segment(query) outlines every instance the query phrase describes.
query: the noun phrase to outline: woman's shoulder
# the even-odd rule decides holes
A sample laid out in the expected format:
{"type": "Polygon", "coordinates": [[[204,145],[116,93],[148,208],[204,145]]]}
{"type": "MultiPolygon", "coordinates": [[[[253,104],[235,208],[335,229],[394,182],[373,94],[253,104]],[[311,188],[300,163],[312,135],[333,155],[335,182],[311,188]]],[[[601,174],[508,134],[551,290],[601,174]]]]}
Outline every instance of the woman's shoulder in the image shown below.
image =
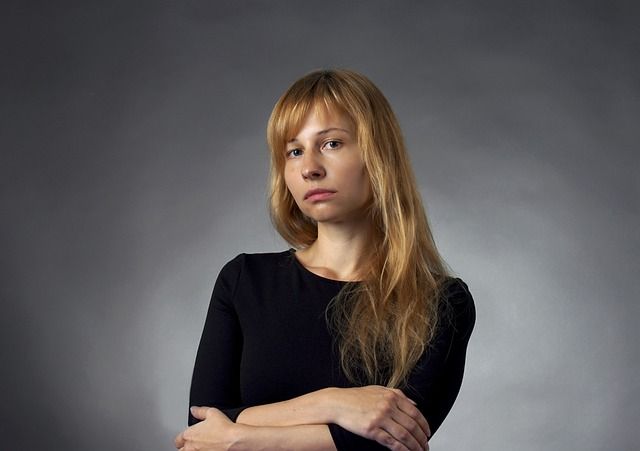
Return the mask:
{"type": "Polygon", "coordinates": [[[469,336],[475,324],[476,316],[475,301],[467,284],[461,279],[457,277],[447,277],[443,282],[441,288],[442,313],[455,325],[458,333],[462,333],[463,336],[469,336]]]}
{"type": "Polygon", "coordinates": [[[457,277],[446,277],[441,283],[441,291],[443,298],[452,304],[473,304],[473,298],[466,282],[457,277]]]}
{"type": "Polygon", "coordinates": [[[292,255],[291,250],[285,250],[287,251],[271,252],[247,253],[240,253],[229,262],[227,264],[231,263],[242,264],[257,264],[261,265],[278,264],[284,261],[289,261],[292,255]]]}
{"type": "Polygon", "coordinates": [[[277,252],[245,253],[241,253],[226,263],[221,270],[221,275],[238,274],[242,272],[257,273],[267,273],[291,262],[292,256],[290,249],[285,251],[277,252]]]}
{"type": "Polygon", "coordinates": [[[261,287],[273,280],[275,275],[283,272],[278,270],[285,266],[290,258],[290,251],[284,251],[282,252],[246,253],[241,253],[225,263],[220,270],[213,289],[224,290],[234,295],[239,287],[261,287]]]}

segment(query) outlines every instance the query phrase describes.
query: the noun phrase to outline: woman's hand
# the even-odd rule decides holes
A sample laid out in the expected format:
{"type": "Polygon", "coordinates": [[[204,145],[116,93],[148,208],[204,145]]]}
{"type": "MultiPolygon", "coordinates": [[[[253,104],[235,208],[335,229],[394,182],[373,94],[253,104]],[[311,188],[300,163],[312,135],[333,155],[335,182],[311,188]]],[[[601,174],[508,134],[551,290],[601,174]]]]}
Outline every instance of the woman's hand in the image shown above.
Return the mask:
{"type": "Polygon", "coordinates": [[[208,407],[192,407],[191,412],[194,417],[203,421],[188,428],[176,436],[175,441],[176,448],[181,451],[217,451],[228,450],[233,443],[238,439],[237,430],[238,426],[227,418],[222,412],[217,409],[208,407]]]}
{"type": "Polygon", "coordinates": [[[375,441],[392,450],[424,451],[429,449],[428,440],[431,434],[428,423],[413,401],[406,397],[402,391],[397,389],[391,389],[380,386],[364,386],[366,387],[334,389],[331,398],[331,404],[333,408],[335,423],[352,432],[375,441]]]}

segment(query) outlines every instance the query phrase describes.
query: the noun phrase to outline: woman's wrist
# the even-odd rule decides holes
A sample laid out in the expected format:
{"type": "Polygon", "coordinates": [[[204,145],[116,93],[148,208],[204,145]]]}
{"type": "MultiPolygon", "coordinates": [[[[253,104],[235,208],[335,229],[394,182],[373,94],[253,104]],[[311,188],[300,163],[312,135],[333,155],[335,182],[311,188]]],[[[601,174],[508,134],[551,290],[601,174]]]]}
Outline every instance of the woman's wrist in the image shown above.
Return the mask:
{"type": "Polygon", "coordinates": [[[229,429],[230,439],[229,451],[242,451],[251,449],[255,438],[254,432],[257,430],[257,426],[252,426],[236,423],[229,429]]]}
{"type": "Polygon", "coordinates": [[[330,423],[338,424],[339,420],[340,406],[340,397],[339,395],[342,389],[335,387],[329,387],[315,392],[318,396],[318,407],[322,410],[324,417],[323,424],[332,424],[330,423]]]}

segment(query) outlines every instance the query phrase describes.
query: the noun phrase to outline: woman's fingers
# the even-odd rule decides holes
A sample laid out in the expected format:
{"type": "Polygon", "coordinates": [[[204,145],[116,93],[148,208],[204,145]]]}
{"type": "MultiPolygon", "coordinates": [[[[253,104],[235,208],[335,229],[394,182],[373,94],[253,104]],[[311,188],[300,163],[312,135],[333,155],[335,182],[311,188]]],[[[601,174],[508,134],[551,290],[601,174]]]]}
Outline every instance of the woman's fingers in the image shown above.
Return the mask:
{"type": "Polygon", "coordinates": [[[430,439],[431,433],[430,428],[428,423],[426,419],[420,411],[416,406],[416,402],[406,396],[401,390],[397,389],[391,389],[400,396],[400,400],[397,406],[404,412],[412,418],[415,419],[420,426],[426,436],[430,439]]]}
{"type": "Polygon", "coordinates": [[[394,449],[403,449],[405,448],[411,451],[424,451],[427,439],[421,431],[417,434],[405,428],[402,424],[392,421],[385,427],[385,431],[392,436],[395,441],[402,445],[400,448],[391,448],[394,449]],[[423,438],[419,438],[421,434],[423,438]]]}
{"type": "Polygon", "coordinates": [[[407,415],[403,412],[399,411],[391,417],[392,423],[389,427],[388,432],[390,433],[400,441],[406,444],[409,449],[415,449],[424,450],[424,444],[428,441],[428,437],[424,432],[419,424],[412,418],[407,415]]]}
{"type": "MultiPolygon", "coordinates": [[[[398,409],[408,417],[413,422],[418,426],[424,435],[428,438],[431,436],[431,433],[429,425],[426,419],[422,413],[414,405],[404,402],[398,402],[398,409]]],[[[406,419],[405,418],[405,422],[410,420],[406,419]]]]}
{"type": "Polygon", "coordinates": [[[397,389],[391,389],[396,396],[395,408],[390,416],[390,421],[385,426],[386,431],[410,450],[423,450],[428,449],[428,440],[430,436],[430,429],[428,423],[421,412],[417,408],[415,402],[406,397],[403,392],[397,389]]]}
{"type": "Polygon", "coordinates": [[[400,441],[399,441],[390,433],[382,429],[379,429],[378,433],[373,437],[377,442],[391,450],[396,451],[413,451],[405,445],[400,441]]]}
{"type": "Polygon", "coordinates": [[[183,434],[182,432],[178,434],[175,439],[174,442],[176,448],[179,449],[183,448],[185,444],[185,440],[184,439],[183,434]]]}

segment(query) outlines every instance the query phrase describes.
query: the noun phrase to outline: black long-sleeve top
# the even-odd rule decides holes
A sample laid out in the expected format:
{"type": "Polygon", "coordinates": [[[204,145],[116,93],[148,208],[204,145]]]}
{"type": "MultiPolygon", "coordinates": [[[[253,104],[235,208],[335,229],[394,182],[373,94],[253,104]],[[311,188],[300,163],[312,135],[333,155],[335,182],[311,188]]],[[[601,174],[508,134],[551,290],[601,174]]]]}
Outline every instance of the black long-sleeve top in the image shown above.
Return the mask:
{"type": "MultiPolygon", "coordinates": [[[[325,387],[354,387],[341,370],[338,351],[326,321],[327,305],[346,283],[325,278],[309,271],[295,258],[293,249],[281,253],[241,254],[226,264],[221,271],[215,284],[195,362],[190,395],[190,405],[217,407],[234,421],[244,408],[287,400],[325,387]]],[[[454,404],[462,382],[467,344],[475,322],[475,309],[473,299],[465,283],[458,278],[449,280],[441,306],[441,319],[435,338],[410,374],[404,393],[415,402],[427,420],[434,434],[454,404]]],[[[333,423],[329,428],[337,450],[365,450],[384,449],[381,445],[352,433],[333,423]]],[[[195,424],[198,420],[189,415],[189,424],[195,424]]]]}

